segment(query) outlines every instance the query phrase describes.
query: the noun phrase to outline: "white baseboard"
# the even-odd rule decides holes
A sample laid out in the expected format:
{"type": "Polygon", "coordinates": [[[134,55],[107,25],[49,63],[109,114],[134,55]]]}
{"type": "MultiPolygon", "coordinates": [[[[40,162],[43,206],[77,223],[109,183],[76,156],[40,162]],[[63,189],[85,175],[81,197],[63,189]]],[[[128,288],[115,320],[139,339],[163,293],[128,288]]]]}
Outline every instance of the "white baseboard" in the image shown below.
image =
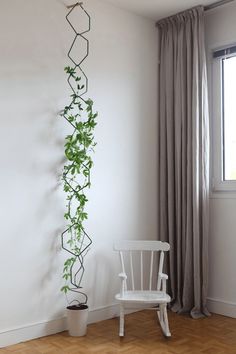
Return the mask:
{"type": "Polygon", "coordinates": [[[0,348],[26,341],[37,338],[53,334],[64,331],[66,328],[66,321],[65,317],[54,320],[45,321],[28,325],[21,327],[6,330],[0,332],[0,348]]]}
{"type": "Polygon", "coordinates": [[[94,323],[109,319],[119,316],[119,305],[114,303],[109,305],[100,307],[93,309],[90,310],[89,313],[88,323],[94,323]]]}
{"type": "Polygon", "coordinates": [[[210,312],[226,316],[234,318],[236,318],[236,303],[232,302],[230,302],[218,299],[210,298],[207,299],[208,308],[210,312]]]}
{"type": "MultiPolygon", "coordinates": [[[[21,327],[9,329],[0,332],[0,348],[26,341],[41,337],[50,335],[61,332],[67,329],[66,318],[62,316],[62,318],[31,324],[21,327]]],[[[89,315],[88,323],[93,323],[119,316],[118,315],[119,311],[119,306],[116,304],[112,304],[110,305],[90,310],[89,315]]]]}

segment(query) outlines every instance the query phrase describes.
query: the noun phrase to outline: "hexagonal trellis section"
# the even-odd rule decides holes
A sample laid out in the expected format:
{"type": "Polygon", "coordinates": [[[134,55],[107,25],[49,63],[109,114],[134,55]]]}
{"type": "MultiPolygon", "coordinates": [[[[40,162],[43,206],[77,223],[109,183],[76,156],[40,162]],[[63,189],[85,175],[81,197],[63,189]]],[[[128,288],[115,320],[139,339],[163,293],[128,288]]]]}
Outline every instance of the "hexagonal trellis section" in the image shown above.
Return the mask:
{"type": "Polygon", "coordinates": [[[89,15],[85,9],[83,7],[81,3],[77,3],[69,12],[66,17],[67,20],[74,33],[82,35],[90,31],[91,27],[91,20],[89,15]],[[80,10],[82,9],[83,11],[80,10]]]}
{"type": "Polygon", "coordinates": [[[67,80],[70,87],[73,92],[75,93],[79,92],[79,96],[81,97],[82,96],[87,92],[88,88],[88,79],[85,73],[82,69],[81,67],[77,66],[76,65],[74,69],[76,77],[79,77],[80,79],[79,81],[75,81],[73,77],[70,75],[67,80]]]}
{"type": "Polygon", "coordinates": [[[76,35],[68,52],[68,56],[74,64],[76,66],[80,66],[87,57],[89,52],[89,43],[87,39],[84,36],[80,35],[76,35]]]}

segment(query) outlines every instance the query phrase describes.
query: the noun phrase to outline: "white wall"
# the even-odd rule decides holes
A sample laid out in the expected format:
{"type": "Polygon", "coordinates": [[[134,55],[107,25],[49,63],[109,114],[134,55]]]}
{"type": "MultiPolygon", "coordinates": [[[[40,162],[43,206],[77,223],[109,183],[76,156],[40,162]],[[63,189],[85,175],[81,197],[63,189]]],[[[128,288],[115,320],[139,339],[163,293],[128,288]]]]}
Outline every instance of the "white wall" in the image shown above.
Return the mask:
{"type": "MultiPolygon", "coordinates": [[[[210,262],[209,273],[209,307],[211,311],[234,317],[236,317],[236,259],[235,255],[236,247],[236,219],[235,215],[236,205],[236,194],[213,193],[210,203],[210,229],[209,258],[210,262]]],[[[210,53],[212,49],[229,44],[236,43],[236,23],[235,19],[236,11],[236,2],[220,7],[206,14],[206,42],[209,58],[209,75],[211,71],[211,62],[210,53]]],[[[209,76],[209,82],[211,85],[211,77],[209,76]]],[[[213,123],[214,117],[211,117],[213,123]]]]}
{"type": "MultiPolygon", "coordinates": [[[[63,138],[67,128],[58,113],[68,101],[68,90],[63,68],[69,63],[66,56],[73,35],[65,20],[66,9],[63,0],[2,0],[0,6],[0,109],[1,115],[0,144],[1,174],[0,193],[1,197],[0,270],[0,346],[62,330],[65,326],[64,319],[65,298],[60,292],[63,256],[60,250],[60,233],[63,228],[64,196],[58,182],[63,160],[63,138]]],[[[84,286],[89,296],[90,309],[95,311],[91,312],[90,321],[115,315],[114,296],[119,286],[116,276],[118,272],[118,257],[112,250],[113,242],[119,238],[142,239],[155,239],[157,230],[156,219],[156,188],[157,168],[156,164],[157,78],[157,33],[153,22],[97,0],[86,0],[85,5],[92,17],[92,30],[89,36],[91,48],[90,55],[84,68],[90,79],[90,96],[94,99],[96,108],[99,112],[99,123],[96,131],[97,149],[94,157],[95,165],[92,175],[92,188],[89,194],[89,221],[86,228],[95,241],[88,257],[84,286]]]]}

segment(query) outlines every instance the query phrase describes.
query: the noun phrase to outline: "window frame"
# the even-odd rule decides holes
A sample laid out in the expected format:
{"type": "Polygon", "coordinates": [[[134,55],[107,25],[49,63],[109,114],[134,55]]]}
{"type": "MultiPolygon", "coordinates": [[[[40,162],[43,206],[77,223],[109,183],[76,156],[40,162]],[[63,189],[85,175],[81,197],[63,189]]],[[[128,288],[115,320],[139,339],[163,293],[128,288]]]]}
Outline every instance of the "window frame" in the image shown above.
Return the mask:
{"type": "MultiPolygon", "coordinates": [[[[218,52],[214,49],[211,53],[212,70],[211,71],[211,109],[212,133],[212,192],[236,192],[236,180],[225,180],[224,177],[224,114],[224,110],[223,103],[224,105],[223,94],[223,62],[224,56],[218,57],[214,57],[214,53],[218,52]]],[[[223,48],[228,48],[231,46],[226,46],[223,48]]],[[[236,52],[235,54],[230,56],[236,56],[236,52]]]]}

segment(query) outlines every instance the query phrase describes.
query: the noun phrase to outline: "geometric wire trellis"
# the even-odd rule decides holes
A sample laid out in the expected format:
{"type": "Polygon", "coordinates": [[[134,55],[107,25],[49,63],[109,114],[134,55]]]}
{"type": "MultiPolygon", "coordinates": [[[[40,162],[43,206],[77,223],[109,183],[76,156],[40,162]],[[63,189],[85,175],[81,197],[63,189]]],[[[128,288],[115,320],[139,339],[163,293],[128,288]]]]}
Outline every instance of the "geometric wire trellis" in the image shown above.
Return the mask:
{"type": "MultiPolygon", "coordinates": [[[[88,79],[86,75],[81,66],[81,65],[88,56],[89,54],[89,43],[88,39],[83,35],[91,30],[91,20],[90,16],[87,12],[83,7],[81,3],[77,2],[71,9],[66,16],[66,19],[75,34],[74,38],[67,54],[68,57],[74,65],[73,69],[75,70],[79,69],[80,75],[85,80],[83,91],[78,95],[79,99],[85,102],[83,97],[88,91],[88,79]],[[73,11],[77,7],[79,7],[87,17],[88,28],[81,32],[78,32],[75,27],[70,20],[70,16],[73,11]],[[83,40],[86,45],[86,50],[85,54],[78,63],[73,56],[73,49],[78,39],[83,40]]],[[[81,281],[82,281],[85,269],[84,268],[84,258],[86,255],[92,242],[91,238],[88,235],[82,227],[82,236],[80,241],[80,245],[79,252],[73,252],[67,245],[66,239],[68,233],[72,232],[73,226],[75,225],[71,225],[61,234],[61,238],[62,248],[70,254],[75,260],[70,267],[70,281],[73,287],[70,287],[70,291],[74,292],[83,297],[84,301],[80,301],[77,299],[72,301],[76,301],[80,304],[86,304],[88,299],[87,295],[81,291],[81,281]]],[[[82,192],[86,188],[90,185],[90,170],[88,170],[88,174],[86,178],[85,182],[80,188],[76,190],[76,193],[82,192]]],[[[73,186],[70,179],[67,173],[69,172],[64,172],[62,177],[65,183],[73,190],[73,186]]],[[[72,74],[69,74],[67,81],[73,93],[76,94],[76,92],[73,86],[73,81],[74,79],[72,74]]],[[[74,125],[68,118],[65,114],[61,114],[65,119],[72,127],[72,128],[77,129],[74,125]]],[[[69,108],[73,105],[73,99],[68,107],[69,108]]]]}
{"type": "MultiPolygon", "coordinates": [[[[91,18],[90,16],[84,8],[82,4],[82,3],[77,2],[68,13],[66,17],[67,22],[68,22],[75,34],[75,36],[67,55],[74,65],[74,69],[79,68],[80,71],[84,77],[86,82],[85,83],[85,90],[81,95],[80,93],[80,97],[81,99],[83,95],[87,93],[88,89],[88,79],[86,75],[81,66],[81,65],[88,56],[89,54],[89,43],[88,39],[83,35],[91,30],[91,18]],[[71,22],[69,18],[70,15],[78,5],[87,17],[88,19],[88,28],[84,31],[80,32],[80,33],[76,31],[75,27],[71,22]],[[78,38],[80,38],[85,41],[86,45],[86,53],[79,63],[76,62],[76,59],[73,58],[71,54],[72,54],[73,47],[74,47],[78,38]]],[[[71,74],[68,78],[68,82],[73,92],[75,93],[75,91],[72,85],[71,84],[71,74]]]]}

